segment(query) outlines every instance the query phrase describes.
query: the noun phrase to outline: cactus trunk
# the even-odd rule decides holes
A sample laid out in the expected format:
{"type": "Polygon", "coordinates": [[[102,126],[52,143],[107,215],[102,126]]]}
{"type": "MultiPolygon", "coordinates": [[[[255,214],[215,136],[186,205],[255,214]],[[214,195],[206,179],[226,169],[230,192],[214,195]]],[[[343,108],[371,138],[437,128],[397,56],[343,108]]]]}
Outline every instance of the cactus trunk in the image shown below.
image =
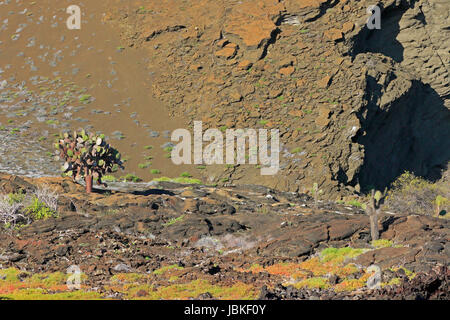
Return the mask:
{"type": "Polygon", "coordinates": [[[88,193],[92,193],[93,177],[92,175],[87,175],[85,176],[86,188],[86,192],[88,193]]]}
{"type": "Polygon", "coordinates": [[[374,214],[370,215],[370,222],[371,236],[371,240],[374,241],[379,239],[378,220],[377,214],[376,213],[372,213],[374,214]]]}

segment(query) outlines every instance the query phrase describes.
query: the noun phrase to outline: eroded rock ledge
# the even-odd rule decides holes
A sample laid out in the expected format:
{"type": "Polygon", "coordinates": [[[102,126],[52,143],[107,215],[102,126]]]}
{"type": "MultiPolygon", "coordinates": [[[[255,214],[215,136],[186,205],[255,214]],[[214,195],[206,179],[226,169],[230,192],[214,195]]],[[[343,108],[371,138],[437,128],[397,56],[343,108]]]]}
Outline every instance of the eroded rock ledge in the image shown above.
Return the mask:
{"type": "MultiPolygon", "coordinates": [[[[448,265],[450,253],[448,243],[449,221],[425,216],[382,213],[379,223],[381,237],[393,245],[376,249],[369,244],[369,220],[363,210],[329,202],[314,203],[307,195],[273,190],[265,187],[245,186],[230,188],[217,188],[202,186],[186,186],[169,183],[151,187],[147,185],[116,185],[113,191],[98,191],[89,195],[84,194],[83,187],[68,179],[54,178],[29,179],[1,174],[0,179],[1,193],[28,190],[44,184],[60,193],[59,217],[36,222],[17,231],[11,232],[2,231],[0,235],[1,263],[3,267],[13,267],[34,272],[48,272],[63,271],[74,264],[87,271],[90,283],[97,286],[106,281],[118,265],[127,265],[127,272],[150,273],[163,266],[176,264],[186,268],[182,273],[190,279],[202,278],[206,274],[208,278],[220,283],[235,279],[246,282],[253,282],[264,292],[263,286],[273,288],[287,281],[284,277],[242,272],[254,265],[268,268],[280,264],[299,264],[309,259],[314,259],[321,250],[331,247],[340,248],[348,246],[364,250],[351,262],[363,269],[375,263],[384,271],[402,267],[417,273],[429,273],[438,265],[448,265]]],[[[314,296],[315,290],[286,295],[277,289],[276,294],[288,298],[300,298],[305,294],[314,296]]],[[[365,297],[368,293],[363,290],[359,297],[365,297]]],[[[335,298],[350,296],[343,294],[335,298]]]]}

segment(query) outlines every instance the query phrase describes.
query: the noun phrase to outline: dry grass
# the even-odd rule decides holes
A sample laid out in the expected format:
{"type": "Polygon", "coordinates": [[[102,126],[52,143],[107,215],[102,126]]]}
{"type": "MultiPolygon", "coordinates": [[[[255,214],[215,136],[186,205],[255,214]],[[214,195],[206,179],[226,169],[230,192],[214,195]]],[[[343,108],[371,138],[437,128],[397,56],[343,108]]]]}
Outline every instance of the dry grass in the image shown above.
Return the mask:
{"type": "Polygon", "coordinates": [[[48,186],[44,185],[43,186],[39,186],[34,193],[37,198],[42,202],[49,208],[54,211],[57,211],[58,205],[58,200],[59,196],[55,191],[51,190],[48,186]]]}
{"type": "Polygon", "coordinates": [[[33,220],[50,217],[51,216],[56,216],[59,195],[47,186],[43,185],[38,187],[33,193],[11,193],[6,195],[0,194],[0,220],[7,228],[30,223],[33,220]]]}
{"type": "Polygon", "coordinates": [[[23,204],[19,202],[13,201],[9,195],[0,195],[0,220],[4,225],[9,226],[15,226],[17,222],[21,220],[26,219],[25,215],[21,213],[21,209],[23,208],[23,204]]]}

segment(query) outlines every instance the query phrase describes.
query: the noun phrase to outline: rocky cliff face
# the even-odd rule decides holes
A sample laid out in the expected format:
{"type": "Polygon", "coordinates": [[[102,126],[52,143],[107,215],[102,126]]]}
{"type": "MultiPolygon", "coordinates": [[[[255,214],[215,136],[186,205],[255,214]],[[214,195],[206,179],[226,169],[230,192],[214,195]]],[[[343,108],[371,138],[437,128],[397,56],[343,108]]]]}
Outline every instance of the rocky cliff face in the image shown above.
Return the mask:
{"type": "Polygon", "coordinates": [[[112,14],[110,19],[118,18],[128,45],[144,47],[149,51],[150,67],[160,71],[154,82],[154,94],[168,105],[172,114],[180,114],[190,121],[202,120],[205,127],[238,128],[280,128],[282,144],[281,171],[276,177],[263,178],[252,166],[236,166],[228,169],[210,167],[204,172],[207,180],[263,184],[285,190],[304,191],[316,182],[330,194],[347,190],[363,190],[373,186],[383,188],[405,170],[432,179],[439,179],[450,158],[449,51],[449,1],[378,1],[382,13],[380,30],[369,30],[366,25],[368,1],[291,0],[287,1],[264,0],[257,3],[250,1],[199,1],[190,7],[171,1],[146,4],[140,11],[129,14],[112,14]]]}
{"type": "Polygon", "coordinates": [[[367,75],[365,104],[359,115],[364,134],[355,141],[365,146],[365,159],[359,175],[359,182],[365,186],[372,185],[384,187],[401,172],[407,170],[431,179],[438,179],[446,166],[450,155],[449,150],[450,127],[448,67],[450,63],[448,51],[448,29],[449,23],[448,4],[441,1],[432,2],[426,1],[385,2],[382,16],[383,26],[379,33],[363,27],[353,39],[351,53],[356,59],[361,57],[369,68],[367,75]]]}

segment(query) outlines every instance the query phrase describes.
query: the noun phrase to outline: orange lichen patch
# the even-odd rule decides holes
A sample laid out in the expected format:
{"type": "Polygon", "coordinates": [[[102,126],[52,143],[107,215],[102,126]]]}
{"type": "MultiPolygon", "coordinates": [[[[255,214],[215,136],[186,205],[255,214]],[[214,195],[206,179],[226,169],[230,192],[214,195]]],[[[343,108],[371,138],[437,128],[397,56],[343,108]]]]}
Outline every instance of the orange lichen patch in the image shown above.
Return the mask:
{"type": "Polygon", "coordinates": [[[300,268],[312,272],[316,276],[322,276],[328,274],[334,274],[340,277],[345,277],[349,275],[358,271],[358,269],[355,264],[351,264],[343,265],[337,264],[333,261],[329,261],[325,262],[321,261],[318,257],[314,257],[300,264],[300,268]]]}
{"type": "Polygon", "coordinates": [[[299,267],[299,265],[295,263],[279,263],[281,264],[276,264],[265,268],[266,271],[271,274],[284,276],[289,277],[291,276],[298,271],[299,267]]]}
{"type": "Polygon", "coordinates": [[[5,284],[0,286],[0,295],[6,295],[11,294],[20,288],[17,285],[13,284],[5,284]]]}
{"type": "Polygon", "coordinates": [[[311,258],[297,265],[297,270],[305,272],[311,272],[315,276],[321,276],[329,274],[333,274],[343,278],[351,274],[358,272],[358,269],[356,265],[352,263],[346,263],[347,260],[355,257],[363,253],[364,249],[342,248],[338,249],[334,248],[327,248],[322,251],[318,257],[311,258]]]}
{"type": "Polygon", "coordinates": [[[344,279],[341,283],[337,284],[334,287],[335,292],[352,291],[363,288],[365,287],[368,279],[371,275],[370,273],[366,273],[358,279],[344,279]]]}
{"type": "Polygon", "coordinates": [[[297,279],[306,279],[310,273],[311,274],[317,277],[332,274],[339,276],[341,279],[359,271],[358,267],[352,263],[347,263],[347,260],[351,259],[363,253],[364,249],[356,249],[347,247],[349,248],[327,248],[322,251],[319,256],[311,258],[301,263],[278,263],[267,267],[263,267],[258,264],[253,265],[247,269],[238,269],[236,271],[257,273],[266,272],[270,274],[297,279]]]}
{"type": "Polygon", "coordinates": [[[156,289],[150,284],[126,284],[122,286],[112,286],[107,288],[110,290],[123,293],[126,299],[165,300],[185,300],[193,298],[197,298],[200,294],[208,292],[216,299],[229,300],[248,300],[257,299],[259,291],[254,286],[240,282],[235,283],[231,286],[219,285],[213,285],[207,280],[198,279],[187,283],[177,284],[173,284],[166,286],[161,286],[156,289]]]}
{"type": "MultiPolygon", "coordinates": [[[[265,271],[264,267],[260,266],[262,265],[257,264],[253,264],[249,269],[248,271],[251,271],[253,273],[259,273],[265,271]]],[[[244,271],[243,269],[240,270],[244,271]]]]}
{"type": "Polygon", "coordinates": [[[308,271],[303,270],[298,270],[292,274],[292,278],[296,280],[303,279],[309,278],[310,274],[308,271]]]}
{"type": "Polygon", "coordinates": [[[147,277],[147,276],[143,274],[131,273],[121,273],[113,276],[110,280],[113,283],[134,283],[145,280],[147,277]]]}
{"type": "Polygon", "coordinates": [[[298,263],[278,263],[270,266],[264,267],[258,264],[253,264],[250,268],[246,269],[240,268],[236,269],[237,271],[244,272],[251,272],[255,274],[263,272],[266,272],[270,274],[285,277],[304,278],[307,274],[303,271],[298,269],[301,267],[298,263]]]}
{"type": "Polygon", "coordinates": [[[348,279],[344,280],[335,286],[334,289],[337,292],[349,291],[353,291],[364,287],[365,286],[365,282],[364,282],[359,279],[348,279]]]}

